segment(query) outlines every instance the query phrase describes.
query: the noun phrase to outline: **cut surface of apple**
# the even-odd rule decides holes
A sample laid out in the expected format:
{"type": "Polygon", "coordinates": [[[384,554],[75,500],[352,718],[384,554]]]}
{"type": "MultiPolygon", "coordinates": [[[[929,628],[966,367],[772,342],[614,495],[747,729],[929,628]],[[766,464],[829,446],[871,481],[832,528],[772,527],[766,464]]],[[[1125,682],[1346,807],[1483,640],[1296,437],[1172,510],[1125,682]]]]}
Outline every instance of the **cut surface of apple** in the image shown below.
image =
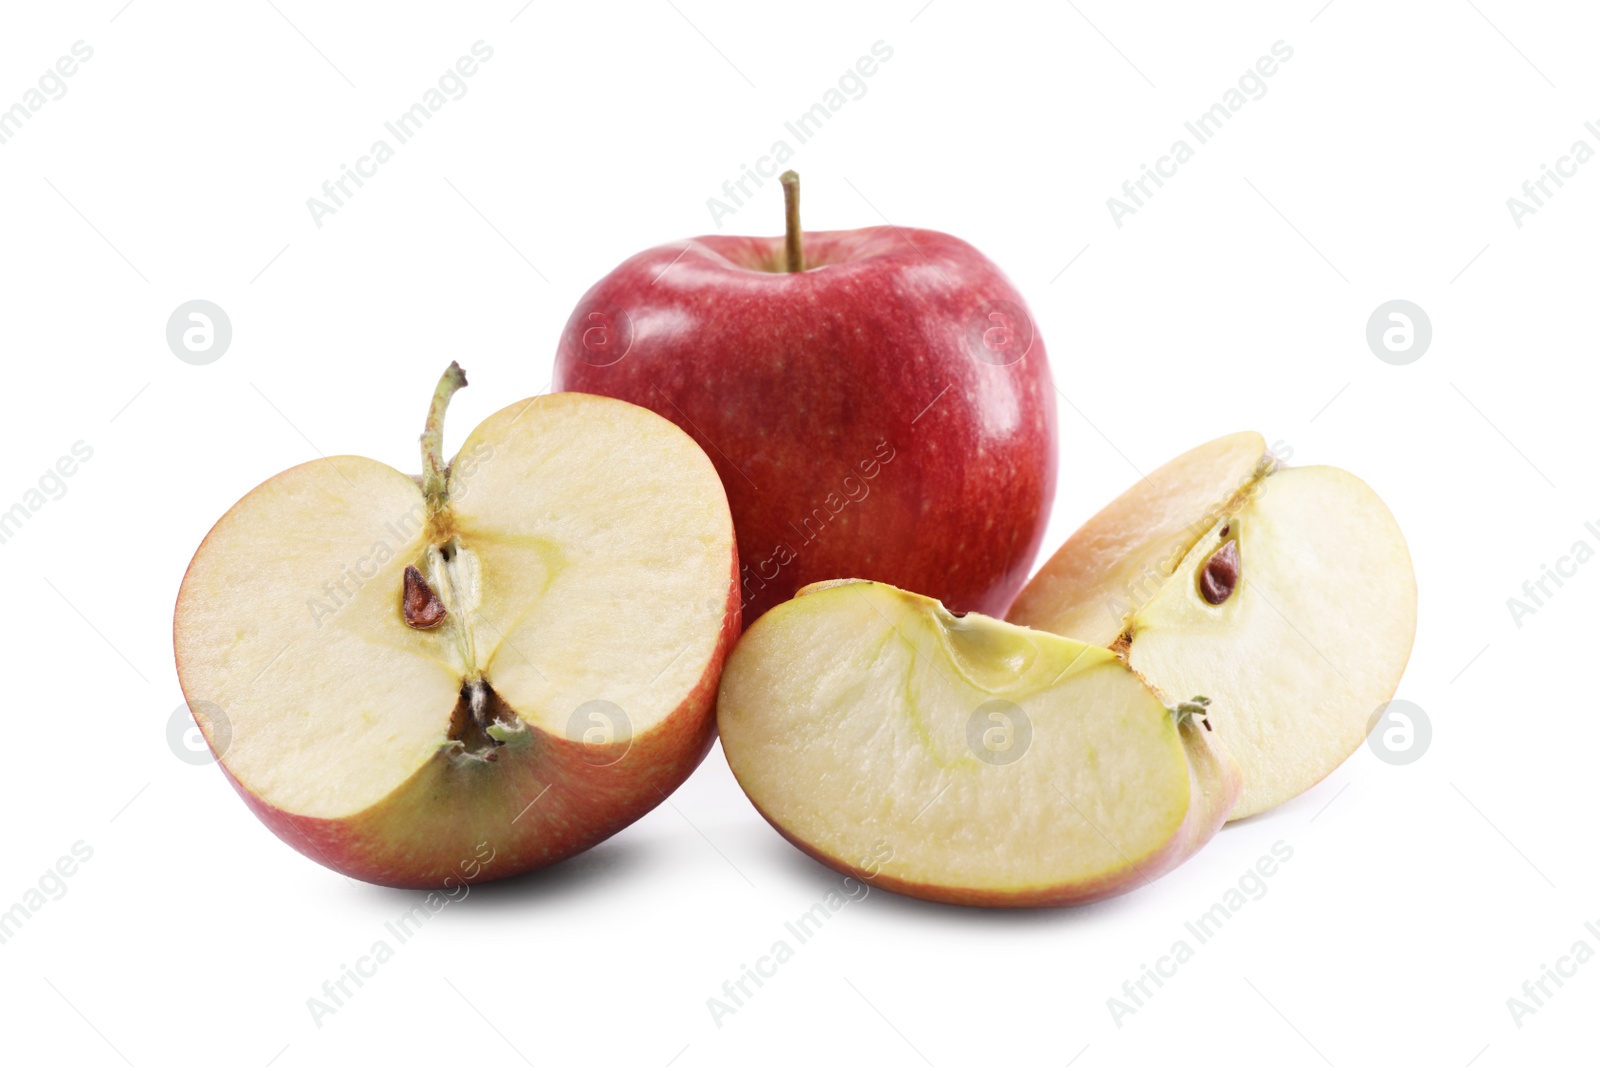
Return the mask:
{"type": "Polygon", "coordinates": [[[1271,808],[1315,785],[1361,745],[1374,712],[1394,695],[1410,653],[1416,623],[1416,585],[1406,542],[1388,508],[1362,480],[1334,467],[1283,468],[1256,433],[1239,433],[1200,446],[1148,476],[1086,523],[1033,578],[1007,614],[1011,621],[1111,647],[1163,695],[1203,693],[1213,701],[1209,719],[1244,773],[1244,791],[1231,817],[1239,818],[1271,808]]]}
{"type": "Polygon", "coordinates": [[[698,764],[712,742],[714,685],[739,623],[732,521],[717,474],[702,450],[671,422],[626,402],[579,394],[547,395],[508,406],[476,427],[448,469],[436,457],[444,403],[464,379],[442,384],[428,423],[435,450],[420,481],[372,459],[340,455],[286,470],[245,496],[215,526],[194,556],[179,593],[173,637],[181,682],[197,721],[240,794],[274,831],[305,854],[351,876],[388,885],[438,886],[476,861],[484,878],[502,877],[558,860],[607,837],[654,806],[698,764]]]}
{"type": "Polygon", "coordinates": [[[903,894],[952,903],[1013,906],[1083,903],[1135,888],[1173,868],[1212,836],[1224,821],[1239,791],[1238,769],[1202,725],[1197,704],[1171,710],[1110,651],[975,614],[956,617],[934,600],[871,581],[841,581],[815,584],[757,620],[729,658],[719,691],[718,726],[729,766],[757,809],[790,841],[833,868],[903,894]]]}

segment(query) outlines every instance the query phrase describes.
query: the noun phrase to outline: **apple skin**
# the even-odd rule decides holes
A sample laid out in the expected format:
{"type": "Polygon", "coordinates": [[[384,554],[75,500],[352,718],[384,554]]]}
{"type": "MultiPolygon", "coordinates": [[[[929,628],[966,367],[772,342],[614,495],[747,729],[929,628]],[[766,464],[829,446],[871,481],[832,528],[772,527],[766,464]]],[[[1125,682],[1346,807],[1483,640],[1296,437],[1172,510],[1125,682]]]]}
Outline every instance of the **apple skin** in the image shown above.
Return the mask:
{"type": "Polygon", "coordinates": [[[592,287],[575,308],[558,345],[553,384],[557,390],[597,393],[633,402],[676,422],[710,454],[729,498],[739,545],[744,626],[809,583],[840,578],[868,578],[935,597],[957,612],[976,611],[1001,618],[1028,575],[1045,530],[1057,474],[1055,397],[1044,346],[1021,296],[993,263],[959,238],[923,229],[876,228],[804,233],[806,271],[783,273],[783,238],[708,236],[658,247],[633,256],[592,287]]]}
{"type": "MultiPolygon", "coordinates": [[[[583,851],[622,830],[654,808],[692,773],[710,751],[715,735],[715,700],[722,667],[740,632],[736,555],[730,563],[730,584],[718,642],[697,685],[668,716],[621,748],[614,763],[599,766],[607,752],[531,727],[532,747],[520,750],[503,749],[495,765],[459,765],[440,753],[382,801],[352,816],[338,819],[301,816],[275,807],[250,791],[228,770],[203,722],[200,729],[226,778],[254,814],[283,842],[320,864],[354,879],[398,889],[452,889],[460,884],[501,879],[545,867],[583,851]],[[515,818],[507,817],[537,797],[538,801],[515,818]],[[481,841],[492,850],[488,859],[478,850],[481,841]]],[[[181,655],[177,664],[181,687],[184,668],[181,655]]]]}
{"type": "Polygon", "coordinates": [[[1005,891],[934,885],[897,878],[881,871],[871,872],[820,850],[783,827],[751,798],[752,807],[787,841],[819,863],[873,887],[935,903],[992,908],[1032,908],[1077,906],[1115,897],[1149,883],[1180,866],[1209,842],[1226,823],[1244,784],[1240,769],[1212,734],[1191,720],[1179,726],[1190,765],[1190,806],[1182,825],[1164,847],[1135,865],[1108,876],[1076,882],[1005,891]]]}

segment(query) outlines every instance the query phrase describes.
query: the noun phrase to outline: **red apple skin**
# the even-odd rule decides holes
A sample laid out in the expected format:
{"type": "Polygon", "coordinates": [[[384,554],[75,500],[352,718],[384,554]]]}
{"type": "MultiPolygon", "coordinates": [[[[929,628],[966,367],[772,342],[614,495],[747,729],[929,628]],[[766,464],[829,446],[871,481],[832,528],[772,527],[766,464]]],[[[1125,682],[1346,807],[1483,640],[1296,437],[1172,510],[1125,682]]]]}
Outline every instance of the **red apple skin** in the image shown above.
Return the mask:
{"type": "Polygon", "coordinates": [[[1045,349],[1021,296],[993,263],[960,239],[934,231],[879,227],[804,234],[806,271],[782,273],[783,239],[709,236],[650,249],[627,260],[589,290],[576,307],[560,339],[553,387],[626,399],[676,422],[710,454],[728,494],[740,552],[744,626],[809,583],[838,578],[869,578],[935,597],[957,612],[976,611],[1001,618],[1026,579],[1042,539],[1055,488],[1057,459],[1055,399],[1045,349]]]}
{"type": "Polygon", "coordinates": [[[267,828],[302,855],[351,878],[394,888],[445,890],[453,895],[461,886],[501,879],[545,867],[594,846],[648,813],[688,777],[708,753],[715,735],[715,698],[723,665],[740,633],[736,555],[730,563],[730,585],[718,641],[697,685],[664,720],[634,738],[607,764],[610,753],[531,727],[533,744],[517,753],[507,747],[493,764],[458,764],[440,753],[381,802],[348,817],[336,819],[303,816],[275,807],[249,790],[225,767],[210,735],[202,731],[228,781],[267,828]]]}

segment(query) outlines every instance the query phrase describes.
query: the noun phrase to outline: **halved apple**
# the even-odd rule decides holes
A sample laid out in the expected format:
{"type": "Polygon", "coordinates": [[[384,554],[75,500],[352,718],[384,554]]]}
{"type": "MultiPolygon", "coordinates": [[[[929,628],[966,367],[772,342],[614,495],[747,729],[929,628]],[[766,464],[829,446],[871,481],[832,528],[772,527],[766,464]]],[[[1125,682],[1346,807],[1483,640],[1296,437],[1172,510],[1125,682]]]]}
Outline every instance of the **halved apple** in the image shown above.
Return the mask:
{"type": "Polygon", "coordinates": [[[1203,726],[1204,702],[1168,707],[1110,651],[976,614],[955,617],[937,601],[878,583],[854,580],[814,584],[757,620],[728,660],[719,691],[718,719],[723,748],[733,772],[756,807],[785,837],[825,864],[894,891],[936,901],[995,906],[1069,905],[1111,896],[1152,880],[1187,858],[1221,827],[1239,791],[1239,770],[1203,726]]]}
{"type": "Polygon", "coordinates": [[[1218,438],[1179,457],[1137,483],[1078,530],[1030,581],[1007,614],[1010,621],[1110,647],[1162,694],[1206,693],[1213,701],[1211,721],[1244,773],[1244,788],[1233,819],[1269,809],[1316,784],[1361,745],[1374,712],[1394,694],[1410,655],[1416,623],[1416,584],[1405,540],[1389,510],[1363,481],[1335,467],[1283,468],[1255,432],[1218,438]]]}
{"type": "Polygon", "coordinates": [[[741,627],[731,515],[718,476],[703,451],[670,421],[626,402],[580,394],[550,394],[506,407],[475,429],[447,468],[439,452],[444,408],[465,377],[452,363],[430,407],[420,480],[364,457],[340,456],[291,468],[248,493],[211,529],[188,568],[177,601],[173,637],[181,684],[202,730],[241,796],[273,831],[304,854],[350,876],[391,886],[438,887],[453,879],[502,877],[558,861],[614,833],[659,803],[703,758],[713,738],[713,695],[723,659],[741,627]]]}

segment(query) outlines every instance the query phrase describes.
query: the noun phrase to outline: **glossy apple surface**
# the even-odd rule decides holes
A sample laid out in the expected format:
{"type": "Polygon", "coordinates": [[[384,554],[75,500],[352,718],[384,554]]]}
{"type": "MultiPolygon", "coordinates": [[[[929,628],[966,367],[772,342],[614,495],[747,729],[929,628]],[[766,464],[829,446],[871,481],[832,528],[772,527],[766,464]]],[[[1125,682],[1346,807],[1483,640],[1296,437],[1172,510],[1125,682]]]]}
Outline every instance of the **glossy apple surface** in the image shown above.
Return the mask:
{"type": "Polygon", "coordinates": [[[846,577],[873,579],[933,596],[955,610],[1001,615],[1026,579],[1044,532],[1057,475],[1055,401],[1045,349],[1021,296],[991,261],[956,237],[925,230],[879,227],[850,231],[804,233],[804,271],[785,271],[783,238],[712,236],[661,246],[630,258],[594,286],[580,301],[560,338],[554,387],[626,399],[675,421],[710,454],[728,494],[738,541],[745,626],[808,583],[846,577]]]}

